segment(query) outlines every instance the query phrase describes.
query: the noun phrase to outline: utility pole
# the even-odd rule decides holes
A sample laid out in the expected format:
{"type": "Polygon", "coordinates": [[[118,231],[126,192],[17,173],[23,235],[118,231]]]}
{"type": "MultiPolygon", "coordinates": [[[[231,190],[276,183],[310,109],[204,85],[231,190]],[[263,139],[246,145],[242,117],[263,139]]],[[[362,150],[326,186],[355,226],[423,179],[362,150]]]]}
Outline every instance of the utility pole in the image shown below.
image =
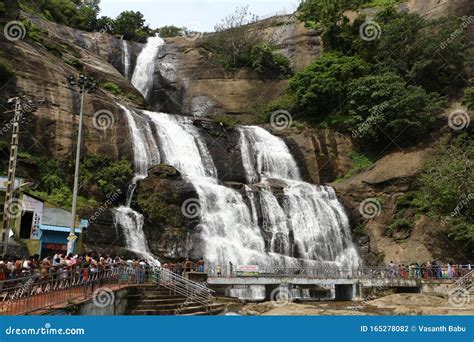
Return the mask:
{"type": "MultiPolygon", "coordinates": [[[[1,236],[1,242],[3,254],[7,253],[10,231],[11,215],[10,211],[12,210],[15,187],[15,179],[17,159],[18,152],[19,132],[20,122],[24,114],[33,112],[37,110],[37,105],[25,97],[15,97],[8,100],[9,105],[14,103],[14,116],[11,122],[12,128],[12,133],[10,149],[10,155],[8,169],[8,178],[6,186],[3,219],[3,230],[1,236]]],[[[8,111],[4,113],[9,113],[13,111],[8,111]]]]}
{"type": "Polygon", "coordinates": [[[67,248],[67,254],[74,253],[77,236],[75,233],[75,228],[77,205],[77,201],[79,182],[79,178],[80,160],[82,139],[84,106],[85,95],[86,91],[93,92],[97,89],[97,84],[94,78],[85,76],[86,75],[81,74],[77,81],[74,76],[69,76],[68,80],[71,86],[79,86],[81,94],[81,99],[78,134],[76,151],[75,170],[74,179],[73,198],[71,216],[70,232],[69,232],[67,248]]]}

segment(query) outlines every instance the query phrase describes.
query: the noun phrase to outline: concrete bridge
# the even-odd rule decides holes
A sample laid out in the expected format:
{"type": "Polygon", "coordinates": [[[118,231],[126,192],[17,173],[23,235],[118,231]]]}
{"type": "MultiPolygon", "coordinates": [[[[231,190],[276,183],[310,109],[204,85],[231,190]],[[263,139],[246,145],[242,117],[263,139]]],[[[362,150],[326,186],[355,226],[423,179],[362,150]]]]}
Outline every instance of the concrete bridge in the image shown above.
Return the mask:
{"type": "MultiPolygon", "coordinates": [[[[325,266],[287,268],[277,267],[271,267],[263,268],[255,266],[240,270],[227,267],[223,270],[220,266],[208,268],[208,285],[219,294],[239,298],[243,300],[266,300],[271,299],[280,292],[284,292],[297,299],[309,300],[313,299],[336,300],[363,300],[370,292],[390,290],[397,292],[412,293],[419,293],[429,288],[435,288],[439,286],[448,286],[456,281],[457,277],[447,279],[439,278],[434,270],[420,269],[413,269],[405,274],[396,269],[390,269],[386,267],[344,267],[324,265],[325,266]]],[[[464,274],[460,273],[459,278],[464,274]]]]}

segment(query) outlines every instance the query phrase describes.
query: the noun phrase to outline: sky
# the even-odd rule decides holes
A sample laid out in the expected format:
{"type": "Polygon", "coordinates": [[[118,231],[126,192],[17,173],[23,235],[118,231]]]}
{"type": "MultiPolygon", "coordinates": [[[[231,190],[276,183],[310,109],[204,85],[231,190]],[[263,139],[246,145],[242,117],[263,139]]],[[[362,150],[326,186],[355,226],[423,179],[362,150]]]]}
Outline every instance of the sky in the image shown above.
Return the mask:
{"type": "Polygon", "coordinates": [[[237,7],[249,6],[249,11],[254,14],[260,17],[281,12],[292,13],[296,8],[301,0],[133,0],[101,0],[101,11],[100,16],[108,16],[114,18],[123,11],[128,10],[139,11],[144,14],[147,23],[152,28],[156,28],[167,25],[174,25],[180,27],[187,27],[193,31],[204,32],[208,32],[213,31],[214,25],[220,22],[225,17],[234,12],[237,7]]]}

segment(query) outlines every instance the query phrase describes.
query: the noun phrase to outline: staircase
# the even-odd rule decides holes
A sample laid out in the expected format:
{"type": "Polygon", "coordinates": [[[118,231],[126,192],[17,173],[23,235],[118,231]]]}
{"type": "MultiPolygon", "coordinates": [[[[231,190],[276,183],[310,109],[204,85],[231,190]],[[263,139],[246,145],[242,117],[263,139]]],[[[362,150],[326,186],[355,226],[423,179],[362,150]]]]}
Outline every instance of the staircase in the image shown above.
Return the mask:
{"type": "Polygon", "coordinates": [[[175,292],[168,288],[161,286],[150,285],[132,289],[127,296],[127,304],[126,315],[217,315],[225,309],[225,304],[204,304],[191,298],[175,292]]]}
{"type": "Polygon", "coordinates": [[[474,270],[472,270],[453,284],[453,288],[458,289],[463,289],[464,291],[462,295],[465,297],[467,296],[467,303],[468,303],[473,300],[474,300],[474,270]]]}

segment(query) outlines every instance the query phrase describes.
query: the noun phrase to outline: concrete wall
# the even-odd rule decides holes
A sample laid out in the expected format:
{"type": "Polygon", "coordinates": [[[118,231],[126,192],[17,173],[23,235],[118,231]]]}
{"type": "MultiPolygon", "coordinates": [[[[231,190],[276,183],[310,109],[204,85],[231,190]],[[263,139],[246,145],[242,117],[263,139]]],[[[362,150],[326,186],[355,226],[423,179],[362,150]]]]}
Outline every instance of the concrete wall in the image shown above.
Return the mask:
{"type": "Polygon", "coordinates": [[[127,295],[131,289],[121,289],[114,292],[115,298],[114,302],[110,305],[102,307],[95,305],[91,299],[82,303],[78,304],[71,305],[62,309],[52,311],[47,314],[58,315],[68,315],[101,316],[107,316],[124,315],[128,304],[127,295]]]}

